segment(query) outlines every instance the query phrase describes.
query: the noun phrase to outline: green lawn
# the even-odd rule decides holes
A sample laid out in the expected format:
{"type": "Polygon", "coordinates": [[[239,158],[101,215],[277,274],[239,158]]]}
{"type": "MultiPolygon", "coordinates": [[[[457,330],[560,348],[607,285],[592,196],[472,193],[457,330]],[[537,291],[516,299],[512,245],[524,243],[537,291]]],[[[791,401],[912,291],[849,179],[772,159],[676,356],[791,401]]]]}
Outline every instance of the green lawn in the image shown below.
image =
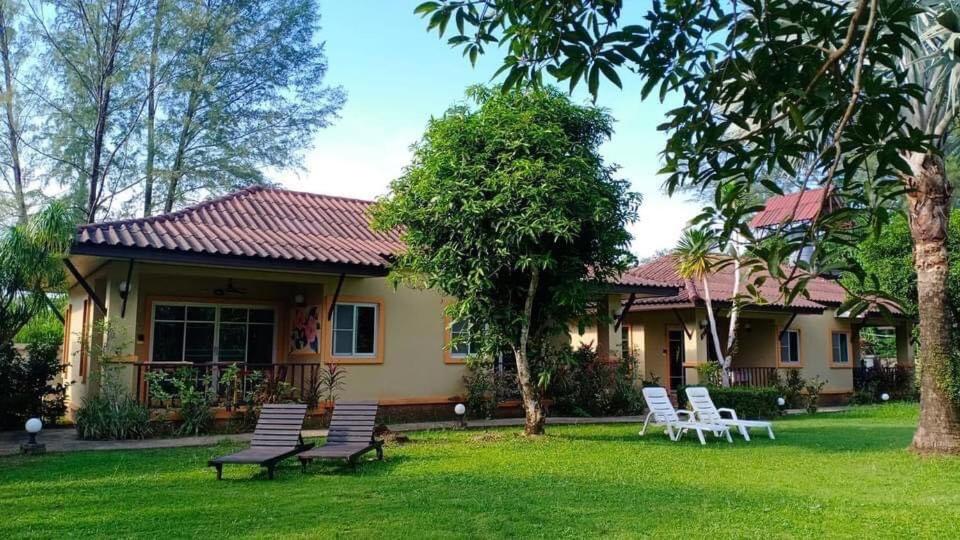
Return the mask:
{"type": "Polygon", "coordinates": [[[0,538],[75,536],[90,537],[177,537],[272,536],[299,537],[514,537],[673,536],[770,537],[939,537],[960,535],[960,458],[920,458],[906,452],[917,414],[915,406],[890,405],[844,413],[778,420],[775,442],[759,435],[752,443],[712,441],[702,448],[692,436],[676,445],[658,431],[639,439],[636,425],[550,427],[548,437],[526,441],[513,430],[414,433],[410,444],[387,448],[387,462],[366,464],[358,473],[335,466],[316,465],[303,475],[294,459],[279,469],[276,481],[267,481],[256,467],[227,467],[220,483],[205,461],[237,446],[141,451],[93,452],[0,458],[0,538]]]}

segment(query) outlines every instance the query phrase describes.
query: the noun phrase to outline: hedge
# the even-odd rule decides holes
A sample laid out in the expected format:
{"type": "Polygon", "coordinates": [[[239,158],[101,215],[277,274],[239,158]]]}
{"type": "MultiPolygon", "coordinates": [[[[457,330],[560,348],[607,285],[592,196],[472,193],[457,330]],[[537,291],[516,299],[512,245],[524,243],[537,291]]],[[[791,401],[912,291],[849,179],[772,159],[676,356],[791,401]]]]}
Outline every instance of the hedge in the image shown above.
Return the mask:
{"type": "MultiPolygon", "coordinates": [[[[733,387],[729,388],[710,386],[709,391],[714,404],[719,408],[730,408],[736,410],[739,419],[771,418],[779,415],[780,411],[777,405],[777,399],[780,393],[773,387],[733,387]]],[[[678,400],[682,408],[689,408],[684,385],[677,388],[678,400]]]]}

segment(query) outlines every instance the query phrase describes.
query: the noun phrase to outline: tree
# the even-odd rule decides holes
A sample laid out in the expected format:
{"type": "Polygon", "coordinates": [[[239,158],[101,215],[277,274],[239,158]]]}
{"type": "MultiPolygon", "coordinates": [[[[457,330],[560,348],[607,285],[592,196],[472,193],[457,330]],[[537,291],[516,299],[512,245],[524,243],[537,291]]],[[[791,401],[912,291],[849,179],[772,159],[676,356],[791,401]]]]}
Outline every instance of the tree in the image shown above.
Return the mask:
{"type": "Polygon", "coordinates": [[[75,218],[64,204],[52,203],[40,213],[32,217],[28,223],[10,227],[0,235],[0,344],[11,344],[14,337],[36,314],[51,308],[53,304],[47,296],[47,292],[62,289],[65,279],[62,257],[67,253],[74,229],[75,218]]]}
{"type": "MultiPolygon", "coordinates": [[[[657,87],[661,98],[677,91],[683,103],[669,112],[662,128],[669,136],[664,153],[666,184],[670,193],[682,187],[736,185],[750,193],[757,184],[780,191],[770,179],[783,170],[805,189],[813,183],[830,189],[844,204],[839,212],[818,212],[805,234],[758,246],[756,252],[789,301],[804,292],[806,283],[821,271],[851,268],[851,262],[835,256],[843,250],[817,249],[813,260],[784,269],[781,265],[815,239],[820,246],[853,244],[865,231],[849,227],[858,215],[874,233],[889,220],[888,201],[901,196],[905,200],[913,241],[918,284],[922,377],[921,417],[911,448],[921,452],[960,452],[960,396],[949,392],[960,375],[960,356],[953,344],[947,299],[947,216],[952,194],[942,155],[948,132],[958,113],[960,18],[955,1],[853,0],[846,2],[749,2],[684,0],[652,5],[642,24],[620,25],[622,2],[491,0],[472,2],[451,0],[421,4],[416,11],[430,17],[428,25],[443,34],[451,18],[457,22],[457,34],[449,40],[473,58],[489,43],[502,41],[508,52],[501,69],[506,88],[527,81],[538,84],[544,71],[574,87],[583,79],[596,96],[601,76],[620,86],[618,66],[629,67],[645,79],[641,93],[644,98],[657,87]]],[[[739,203],[716,201],[705,210],[705,216],[735,225],[739,203]]],[[[845,308],[856,314],[877,304],[870,298],[856,298],[845,308]]],[[[724,232],[729,235],[736,229],[750,241],[750,230],[733,225],[724,232]]]]}
{"type": "Polygon", "coordinates": [[[736,253],[728,255],[721,252],[716,235],[708,229],[691,228],[685,231],[673,253],[678,262],[678,272],[682,278],[699,280],[704,293],[704,301],[708,316],[713,347],[720,364],[722,386],[730,386],[730,370],[736,343],[737,327],[741,305],[740,292],[741,273],[740,268],[740,260],[736,253]],[[710,274],[729,264],[734,265],[734,283],[726,349],[722,349],[717,321],[714,313],[708,278],[710,274]]]}
{"type": "Polygon", "coordinates": [[[623,272],[632,260],[628,250],[630,236],[624,227],[635,219],[640,195],[628,191],[628,183],[615,177],[616,168],[605,163],[597,148],[611,133],[611,118],[602,110],[574,105],[555,89],[503,93],[475,87],[467,92],[474,105],[453,106],[444,116],[431,120],[421,141],[415,146],[412,164],[391,185],[391,194],[374,209],[375,225],[382,230],[400,229],[406,248],[395,260],[390,276],[397,282],[436,289],[456,301],[446,309],[451,320],[465,323],[483,356],[494,356],[507,347],[515,356],[526,419],[525,434],[543,434],[545,417],[541,394],[549,380],[549,371],[541,369],[535,378],[534,367],[546,364],[551,346],[568,335],[568,322],[590,316],[588,304],[600,294],[605,282],[623,272]]]}
{"type": "Polygon", "coordinates": [[[132,169],[127,143],[137,130],[145,101],[143,92],[134,81],[135,66],[141,61],[137,45],[143,37],[141,25],[144,0],[64,0],[51,3],[53,9],[52,26],[47,23],[51,15],[35,10],[34,18],[41,35],[50,52],[50,60],[60,82],[60,93],[48,102],[54,109],[50,117],[53,153],[56,157],[57,171],[65,177],[74,176],[82,182],[78,194],[83,197],[82,208],[86,222],[94,222],[99,211],[111,201],[114,192],[130,188],[122,183],[136,182],[121,174],[132,169]],[[107,186],[110,179],[115,185],[107,186]]]}
{"type": "Polygon", "coordinates": [[[263,168],[289,168],[299,163],[315,132],[330,123],[344,103],[343,90],[323,84],[327,66],[323,43],[316,40],[320,13],[314,0],[180,2],[171,18],[183,37],[175,41],[178,68],[158,98],[165,117],[157,151],[167,157],[164,211],[168,212],[195,193],[205,196],[264,182],[263,168]]]}

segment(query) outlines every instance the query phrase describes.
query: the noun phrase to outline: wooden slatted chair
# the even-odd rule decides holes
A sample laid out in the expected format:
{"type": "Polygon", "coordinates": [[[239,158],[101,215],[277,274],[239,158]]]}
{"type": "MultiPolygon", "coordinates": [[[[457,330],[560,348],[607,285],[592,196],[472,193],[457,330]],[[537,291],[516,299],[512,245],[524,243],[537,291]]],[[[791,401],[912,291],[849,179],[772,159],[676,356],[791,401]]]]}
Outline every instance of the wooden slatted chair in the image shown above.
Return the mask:
{"type": "Polygon", "coordinates": [[[378,461],[383,459],[383,441],[377,440],[374,435],[375,421],[378,408],[378,401],[338,401],[335,406],[326,441],[323,445],[297,455],[304,468],[315,459],[324,460],[344,460],[355,468],[359,457],[370,451],[376,451],[378,461]]]}
{"type": "Polygon", "coordinates": [[[222,478],[222,469],[224,464],[256,464],[267,469],[268,478],[273,479],[275,467],[280,461],[313,447],[314,443],[305,443],[301,435],[301,430],[308,406],[304,404],[268,404],[263,406],[253,436],[250,447],[239,452],[209,460],[208,465],[216,468],[218,480],[222,478]]]}

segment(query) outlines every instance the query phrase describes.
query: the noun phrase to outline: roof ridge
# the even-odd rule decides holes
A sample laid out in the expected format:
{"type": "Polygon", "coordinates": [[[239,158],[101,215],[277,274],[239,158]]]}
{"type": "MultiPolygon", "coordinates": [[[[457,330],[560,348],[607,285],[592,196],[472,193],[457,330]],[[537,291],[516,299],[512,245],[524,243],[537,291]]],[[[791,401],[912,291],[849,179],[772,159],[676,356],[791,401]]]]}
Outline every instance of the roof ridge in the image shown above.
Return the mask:
{"type": "Polygon", "coordinates": [[[89,223],[78,225],[78,229],[88,229],[103,228],[134,223],[155,223],[159,221],[169,221],[191,212],[195,212],[211,206],[257,192],[270,189],[261,185],[252,185],[230,193],[189,206],[179,210],[165,213],[142,217],[129,218],[118,220],[89,223]]]}
{"type": "Polygon", "coordinates": [[[265,191],[298,195],[321,199],[331,199],[362,203],[366,205],[372,205],[377,201],[350,197],[334,195],[260,185],[252,185],[233,192],[186,207],[176,211],[142,217],[135,217],[117,220],[79,224],[77,229],[99,229],[126,225],[134,223],[155,223],[159,221],[171,221],[190,213],[196,212],[227,201],[238,199],[256,193],[265,191]]]}

